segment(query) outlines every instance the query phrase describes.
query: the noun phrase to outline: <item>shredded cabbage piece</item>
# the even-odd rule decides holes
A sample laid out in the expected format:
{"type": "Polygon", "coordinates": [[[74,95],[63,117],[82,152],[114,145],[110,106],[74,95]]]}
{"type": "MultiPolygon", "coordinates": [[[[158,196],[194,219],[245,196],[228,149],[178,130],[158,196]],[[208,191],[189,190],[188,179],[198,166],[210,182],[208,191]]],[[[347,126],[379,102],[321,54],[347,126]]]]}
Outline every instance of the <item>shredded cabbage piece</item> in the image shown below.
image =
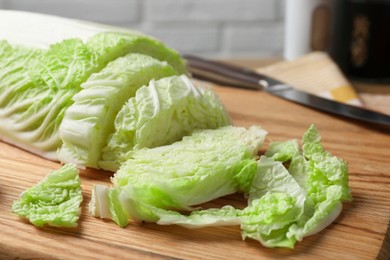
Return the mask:
{"type": "MultiPolygon", "coordinates": [[[[234,145],[237,141],[209,133],[211,139],[207,142],[195,142],[203,145],[185,145],[192,153],[190,157],[184,150],[177,150],[180,155],[173,155],[164,151],[173,149],[179,142],[165,148],[149,149],[132,152],[129,159],[113,178],[114,187],[95,186],[90,207],[91,214],[99,217],[112,219],[120,226],[126,226],[130,220],[155,222],[161,225],[179,225],[189,228],[198,228],[210,226],[240,225],[242,238],[249,238],[257,240],[266,247],[284,247],[291,248],[305,237],[319,232],[333,222],[342,210],[342,202],[351,200],[350,189],[348,183],[348,170],[346,162],[334,156],[325,150],[321,143],[317,128],[312,124],[302,137],[302,147],[297,146],[297,140],[269,144],[269,148],[259,160],[253,158],[241,160],[239,170],[223,175],[218,174],[221,161],[233,163],[228,155],[240,154],[241,146],[234,145]],[[227,205],[221,208],[204,209],[186,208],[235,191],[247,192],[248,204],[243,210],[227,205]],[[214,161],[207,168],[207,174],[197,179],[189,178],[188,172],[204,172],[203,161],[214,161]],[[210,186],[214,191],[227,190],[231,191],[218,193],[218,196],[210,196],[210,186]],[[217,153],[212,156],[206,152],[210,147],[217,153]],[[179,210],[190,210],[191,214],[183,214],[179,210]],[[159,157],[164,158],[164,164],[159,163],[159,157]],[[193,200],[201,196],[202,200],[193,200]],[[218,175],[218,180],[212,177],[218,175]],[[182,172],[178,177],[177,171],[182,172]],[[180,190],[184,187],[186,192],[180,190]]],[[[234,170],[237,164],[231,164],[234,170]]],[[[242,134],[252,136],[249,132],[242,134]]]]}
{"type": "Polygon", "coordinates": [[[60,227],[76,227],[79,217],[81,211],[80,206],[83,199],[81,184],[78,171],[75,165],[71,164],[66,164],[59,169],[51,172],[40,182],[22,193],[19,199],[14,202],[12,206],[12,211],[22,217],[27,219],[36,226],[41,227],[45,225],[60,227]]]}
{"type": "Polygon", "coordinates": [[[120,110],[115,120],[115,131],[109,136],[106,147],[103,150],[102,160],[99,163],[100,167],[106,170],[116,171],[123,162],[124,164],[128,152],[134,149],[151,148],[169,144],[179,140],[184,136],[189,135],[196,129],[213,129],[225,126],[230,124],[230,119],[228,114],[220,101],[212,90],[204,88],[199,85],[195,86],[186,75],[181,75],[162,78],[158,80],[151,80],[148,86],[144,86],[137,90],[135,97],[129,99],[120,110]]]}
{"type": "Polygon", "coordinates": [[[256,157],[265,137],[266,132],[259,127],[254,126],[249,129],[239,127],[227,126],[213,130],[209,129],[195,131],[192,135],[184,137],[183,139],[172,144],[155,148],[146,148],[138,150],[133,150],[126,154],[127,160],[115,174],[112,180],[114,187],[106,189],[101,186],[95,186],[90,206],[90,212],[95,216],[107,215],[108,210],[111,219],[121,226],[126,226],[130,218],[141,221],[156,221],[155,216],[144,211],[143,204],[151,205],[155,207],[165,209],[192,210],[194,206],[222,196],[237,192],[242,184],[234,177],[240,174],[248,176],[255,174],[256,167],[252,167],[256,162],[256,157]]]}
{"type": "Polygon", "coordinates": [[[114,132],[114,121],[117,114],[127,100],[135,95],[136,91],[141,87],[148,84],[150,80],[176,75],[177,73],[168,63],[157,60],[149,56],[141,54],[132,53],[119,58],[109,63],[105,68],[98,72],[91,75],[88,80],[81,84],[82,90],[72,97],[74,103],[67,109],[59,129],[59,134],[63,144],[57,153],[59,160],[66,163],[74,163],[81,167],[86,167],[99,168],[98,163],[101,160],[102,150],[109,135],[114,132]]]}

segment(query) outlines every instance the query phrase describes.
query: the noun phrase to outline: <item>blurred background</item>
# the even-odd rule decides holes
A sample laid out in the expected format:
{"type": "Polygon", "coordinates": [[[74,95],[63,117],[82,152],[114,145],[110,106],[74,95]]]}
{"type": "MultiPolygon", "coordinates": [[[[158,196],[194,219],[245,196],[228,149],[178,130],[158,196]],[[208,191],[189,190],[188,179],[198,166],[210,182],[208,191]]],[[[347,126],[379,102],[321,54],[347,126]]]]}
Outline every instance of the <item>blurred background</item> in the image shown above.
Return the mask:
{"type": "Polygon", "coordinates": [[[66,17],[86,20],[134,29],[155,36],[181,52],[193,53],[215,57],[279,57],[283,56],[284,16],[285,0],[0,0],[0,8],[37,12],[62,16],[66,17]]]}
{"type": "Polygon", "coordinates": [[[138,30],[155,37],[181,52],[194,54],[212,58],[233,59],[282,59],[291,60],[314,51],[323,51],[329,54],[346,75],[365,80],[390,82],[390,0],[225,0],[0,0],[0,9],[31,11],[90,21],[138,30]]]}

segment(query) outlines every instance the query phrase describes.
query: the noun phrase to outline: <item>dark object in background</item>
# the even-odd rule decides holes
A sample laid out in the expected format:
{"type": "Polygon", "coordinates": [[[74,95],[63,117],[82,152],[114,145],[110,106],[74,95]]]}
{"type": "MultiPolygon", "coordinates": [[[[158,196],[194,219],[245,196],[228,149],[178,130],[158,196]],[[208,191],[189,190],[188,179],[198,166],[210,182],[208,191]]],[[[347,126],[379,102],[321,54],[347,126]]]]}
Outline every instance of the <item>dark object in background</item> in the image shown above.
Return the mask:
{"type": "Polygon", "coordinates": [[[331,54],[332,56],[347,76],[361,80],[368,80],[378,82],[390,82],[390,0],[344,0],[338,2],[335,26],[331,54]]]}

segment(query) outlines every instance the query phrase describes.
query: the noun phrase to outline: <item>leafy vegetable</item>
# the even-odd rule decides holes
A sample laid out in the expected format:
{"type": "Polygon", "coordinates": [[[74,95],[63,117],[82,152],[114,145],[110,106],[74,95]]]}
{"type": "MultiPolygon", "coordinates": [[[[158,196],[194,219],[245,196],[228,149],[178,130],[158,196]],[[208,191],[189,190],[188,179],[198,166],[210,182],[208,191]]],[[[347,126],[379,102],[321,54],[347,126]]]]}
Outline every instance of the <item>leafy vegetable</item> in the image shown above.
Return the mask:
{"type": "MultiPolygon", "coordinates": [[[[85,35],[81,30],[74,34],[81,38],[64,38],[59,42],[45,46],[43,50],[11,45],[6,41],[0,41],[0,79],[3,79],[0,88],[0,135],[2,139],[47,158],[67,163],[71,162],[79,166],[117,170],[129,150],[164,145],[179,140],[196,129],[216,128],[230,124],[228,115],[213,92],[193,85],[187,77],[185,63],[178,53],[157,40],[139,33],[124,30],[110,31],[104,28],[101,33],[97,25],[85,26],[85,35]]],[[[52,20],[64,24],[58,28],[69,29],[71,21],[53,17],[46,17],[48,22],[52,20]]],[[[6,13],[9,19],[16,19],[18,13],[6,13]]],[[[43,17],[36,16],[37,21],[42,21],[43,17]]],[[[25,14],[29,19],[35,15],[25,14]]]]}
{"type": "Polygon", "coordinates": [[[4,40],[0,41],[0,134],[2,139],[42,156],[53,160],[57,159],[56,151],[61,145],[61,140],[59,136],[59,128],[66,110],[73,102],[73,96],[81,90],[80,85],[86,81],[92,74],[100,71],[111,61],[131,53],[143,53],[169,63],[180,73],[185,72],[185,65],[177,52],[164,46],[160,41],[138,34],[131,34],[120,32],[105,32],[93,36],[85,42],[78,38],[68,39],[51,45],[45,50],[30,49],[25,47],[13,46],[4,40]]]}
{"type": "Polygon", "coordinates": [[[72,97],[74,102],[66,111],[64,118],[59,129],[60,137],[63,143],[58,153],[58,158],[63,162],[71,162],[81,166],[85,166],[98,168],[98,162],[101,158],[102,149],[105,146],[108,135],[114,131],[114,119],[124,103],[130,98],[134,96],[137,89],[146,84],[151,80],[173,75],[178,74],[175,70],[165,62],[161,62],[151,57],[140,54],[128,54],[109,63],[104,69],[97,73],[91,75],[87,81],[81,84],[82,90],[72,97]]]}
{"type": "Polygon", "coordinates": [[[240,190],[240,184],[235,177],[240,174],[253,176],[256,170],[255,159],[266,134],[264,130],[254,126],[249,129],[228,126],[213,130],[199,130],[177,142],[170,145],[150,149],[132,150],[126,155],[128,159],[114,176],[112,180],[115,187],[109,188],[95,185],[90,206],[91,214],[98,217],[109,217],[122,227],[127,225],[129,218],[141,221],[156,221],[155,216],[144,209],[143,204],[149,205],[163,209],[191,210],[193,206],[240,190]]]}
{"type": "Polygon", "coordinates": [[[240,225],[242,230],[242,236],[244,239],[248,237],[257,240],[267,247],[293,247],[295,240],[286,237],[286,233],[290,225],[295,222],[304,211],[305,193],[281,163],[269,158],[262,156],[258,162],[258,166],[253,179],[251,189],[249,193],[248,206],[242,210],[227,206],[220,209],[213,209],[194,211],[187,217],[178,213],[174,214],[168,211],[152,209],[159,224],[165,225],[170,224],[175,224],[182,225],[186,227],[195,228],[218,225],[240,225]]]}
{"type": "Polygon", "coordinates": [[[99,33],[90,38],[86,41],[86,45],[95,53],[99,63],[107,64],[108,62],[131,53],[138,53],[153,57],[158,60],[167,62],[170,65],[180,74],[185,74],[187,73],[184,60],[183,60],[178,52],[166,46],[158,40],[151,37],[134,32],[127,33],[111,31],[109,32],[99,33]]]}
{"type": "Polygon", "coordinates": [[[129,53],[142,53],[153,57],[162,61],[166,61],[180,73],[186,73],[185,64],[176,51],[166,47],[159,41],[138,31],[131,30],[107,25],[70,19],[56,16],[36,13],[13,10],[0,10],[0,39],[4,39],[8,41],[13,45],[23,46],[31,48],[38,48],[47,49],[52,45],[68,39],[79,39],[87,43],[88,47],[92,47],[97,52],[97,56],[104,54],[106,63],[118,57],[123,56],[129,53]],[[105,55],[108,51],[112,55],[105,55]]]}
{"type": "MultiPolygon", "coordinates": [[[[170,176],[162,173],[169,172],[169,164],[176,162],[165,157],[166,162],[162,165],[154,163],[156,156],[155,149],[143,150],[133,152],[133,157],[118,171],[113,180],[115,187],[111,188],[97,186],[91,202],[91,211],[96,216],[113,219],[118,225],[123,226],[127,225],[128,218],[138,221],[149,221],[164,225],[176,224],[191,228],[224,225],[240,225],[243,239],[250,238],[257,240],[267,247],[286,247],[291,248],[304,237],[317,233],[327,226],[337,217],[341,210],[343,201],[347,201],[351,199],[348,183],[348,172],[346,163],[342,160],[325,151],[320,142],[320,137],[315,126],[311,126],[306,132],[302,139],[303,149],[300,149],[295,140],[270,144],[270,149],[258,161],[246,160],[245,165],[238,174],[230,174],[220,178],[219,187],[223,187],[228,177],[236,185],[234,190],[248,192],[248,205],[243,209],[236,209],[230,205],[217,209],[193,210],[188,216],[174,210],[187,209],[179,203],[172,203],[172,197],[183,197],[176,189],[171,189],[173,183],[177,183],[177,176],[170,176]],[[140,182],[137,175],[146,176],[144,183],[140,182]],[[150,155],[137,157],[138,153],[150,155]],[[140,165],[145,167],[141,170],[137,170],[140,165]],[[289,165],[287,169],[284,164],[289,165]],[[253,171],[253,161],[255,166],[253,171]],[[154,187],[163,187],[158,189],[154,187]]],[[[202,151],[198,157],[188,157],[192,163],[179,164],[171,168],[181,169],[182,175],[187,172],[188,164],[193,166],[204,160],[220,161],[202,151]]],[[[203,195],[207,193],[209,186],[204,184],[199,179],[191,184],[192,189],[203,195]]],[[[230,145],[229,154],[240,151],[239,146],[230,145]]],[[[226,147],[226,143],[216,141],[215,145],[226,147]]],[[[215,172],[214,168],[208,167],[209,172],[215,172]]],[[[195,202],[196,205],[206,200],[195,202]]],[[[211,199],[218,196],[211,196],[207,199],[211,199]]],[[[192,197],[197,195],[189,192],[192,197]]],[[[181,183],[190,182],[186,180],[181,183]]]]}
{"type": "Polygon", "coordinates": [[[75,165],[68,164],[55,171],[50,172],[43,180],[31,188],[22,193],[19,199],[13,203],[12,211],[17,214],[28,219],[33,225],[40,227],[46,225],[60,227],[76,227],[80,212],[80,207],[82,200],[82,193],[79,173],[75,165]]]}
{"type": "MultiPolygon", "coordinates": [[[[343,202],[351,199],[348,183],[348,168],[346,162],[325,151],[316,127],[312,125],[303,135],[301,148],[297,140],[271,143],[265,154],[258,159],[258,153],[266,134],[260,127],[254,126],[248,129],[230,126],[228,114],[212,91],[193,85],[186,75],[185,64],[178,53],[157,40],[137,32],[93,24],[87,24],[56,17],[0,10],[0,54],[0,138],[44,157],[96,168],[100,167],[113,171],[119,169],[112,179],[113,187],[97,185],[93,188],[90,212],[97,217],[112,219],[123,228],[130,220],[155,222],[162,225],[176,224],[191,228],[222,225],[240,225],[242,238],[253,238],[268,247],[292,247],[304,237],[318,232],[330,224],[340,213],[343,202]],[[246,193],[248,205],[241,210],[228,205],[218,209],[199,209],[200,204],[234,192],[246,193]],[[2,25],[15,24],[21,28],[30,27],[31,41],[25,40],[26,31],[8,30],[2,25]],[[181,211],[191,211],[187,215],[181,211]]],[[[12,210],[37,226],[47,225],[73,227],[77,225],[82,197],[78,172],[74,164],[66,164],[61,169],[51,172],[44,180],[22,194],[19,200],[14,202],[12,210]]]]}
{"type": "Polygon", "coordinates": [[[146,147],[151,148],[172,143],[181,139],[183,136],[188,135],[195,129],[212,129],[228,125],[229,121],[228,115],[212,90],[202,88],[196,86],[184,75],[163,78],[159,80],[152,80],[149,85],[141,88],[137,91],[135,97],[131,98],[122,108],[115,119],[115,131],[110,137],[107,145],[104,149],[103,156],[100,166],[104,169],[114,171],[118,169],[119,165],[125,161],[127,152],[132,150],[146,147]]]}
{"type": "MultiPolygon", "coordinates": [[[[14,142],[18,145],[50,158],[53,156],[53,151],[59,146],[60,141],[56,133],[64,111],[70,102],[71,98],[77,91],[77,87],[96,66],[93,60],[92,55],[81,41],[77,40],[67,40],[61,43],[56,44],[46,51],[40,53],[26,63],[26,59],[15,59],[19,52],[19,48],[13,48],[7,58],[1,60],[1,67],[2,71],[7,71],[9,61],[14,63],[14,69],[7,76],[13,80],[6,82],[11,84],[1,85],[4,90],[0,97],[1,114],[4,115],[1,119],[0,130],[4,136],[14,142]],[[25,78],[21,81],[17,80],[21,74],[25,78]]],[[[36,53],[35,49],[31,53],[36,53]]]]}

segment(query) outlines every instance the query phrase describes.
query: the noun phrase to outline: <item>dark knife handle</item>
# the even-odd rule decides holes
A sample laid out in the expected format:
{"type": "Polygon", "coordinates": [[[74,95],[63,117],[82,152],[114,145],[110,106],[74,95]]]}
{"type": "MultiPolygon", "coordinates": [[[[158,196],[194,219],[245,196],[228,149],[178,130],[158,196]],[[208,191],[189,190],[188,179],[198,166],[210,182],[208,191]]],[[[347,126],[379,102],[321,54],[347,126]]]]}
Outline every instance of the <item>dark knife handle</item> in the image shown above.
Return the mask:
{"type": "Polygon", "coordinates": [[[243,68],[225,63],[209,60],[204,59],[196,56],[190,55],[183,55],[183,57],[187,62],[191,72],[195,78],[203,79],[211,81],[220,84],[226,84],[238,87],[251,89],[260,90],[267,86],[281,83],[266,76],[249,69],[243,68]]]}

